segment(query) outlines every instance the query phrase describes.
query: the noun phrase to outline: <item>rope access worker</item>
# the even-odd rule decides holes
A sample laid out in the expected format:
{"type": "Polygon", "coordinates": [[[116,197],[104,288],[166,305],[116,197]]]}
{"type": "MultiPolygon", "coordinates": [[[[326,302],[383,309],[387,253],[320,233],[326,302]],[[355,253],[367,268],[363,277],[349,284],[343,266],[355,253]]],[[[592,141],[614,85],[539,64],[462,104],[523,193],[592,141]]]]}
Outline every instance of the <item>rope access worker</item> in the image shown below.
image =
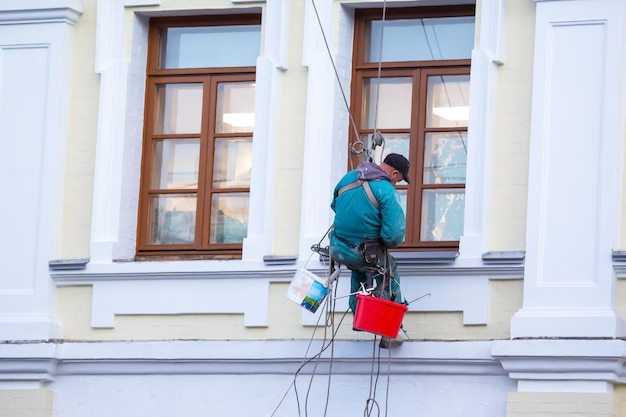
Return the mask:
{"type": "MultiPolygon", "coordinates": [[[[331,257],[351,269],[351,292],[349,303],[351,311],[356,312],[357,299],[355,294],[368,279],[367,271],[375,271],[381,266],[385,269],[386,274],[379,271],[372,273],[378,295],[385,299],[403,303],[395,259],[388,253],[387,249],[399,247],[404,239],[406,227],[406,219],[395,184],[401,180],[409,183],[408,172],[410,164],[404,156],[391,152],[380,165],[364,160],[353,170],[347,173],[336,185],[331,207],[335,214],[332,230],[330,234],[330,249],[331,257]]],[[[394,348],[402,343],[402,338],[392,339],[383,336],[380,344],[381,348],[394,348]]]]}

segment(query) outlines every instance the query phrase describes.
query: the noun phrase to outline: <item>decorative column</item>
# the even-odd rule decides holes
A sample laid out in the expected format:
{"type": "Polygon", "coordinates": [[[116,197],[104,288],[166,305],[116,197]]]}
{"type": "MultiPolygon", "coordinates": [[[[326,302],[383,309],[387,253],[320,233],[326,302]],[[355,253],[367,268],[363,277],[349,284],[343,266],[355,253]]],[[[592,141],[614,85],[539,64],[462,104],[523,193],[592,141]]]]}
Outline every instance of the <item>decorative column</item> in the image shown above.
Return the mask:
{"type": "Polygon", "coordinates": [[[623,106],[624,88],[624,13],[623,0],[597,0],[537,1],[528,197],[526,252],[523,307],[511,320],[511,338],[542,337],[621,337],[626,335],[625,323],[616,310],[616,280],[611,256],[618,234],[624,134],[623,106]]]}
{"type": "Polygon", "coordinates": [[[3,193],[0,216],[3,220],[3,232],[0,236],[0,340],[44,340],[61,336],[61,330],[56,315],[55,294],[48,268],[50,260],[59,259],[69,102],[73,27],[83,10],[83,0],[28,1],[3,1],[0,5],[0,141],[2,148],[0,155],[0,187],[3,193]]]}

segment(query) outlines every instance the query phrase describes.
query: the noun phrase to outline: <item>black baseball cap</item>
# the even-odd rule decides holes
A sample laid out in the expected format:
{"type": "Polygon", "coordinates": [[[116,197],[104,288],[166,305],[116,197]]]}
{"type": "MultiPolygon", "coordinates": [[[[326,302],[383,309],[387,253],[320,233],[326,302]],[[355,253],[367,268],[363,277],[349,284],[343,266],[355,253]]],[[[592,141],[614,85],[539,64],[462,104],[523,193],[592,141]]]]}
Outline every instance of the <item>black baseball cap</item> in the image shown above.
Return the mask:
{"type": "Polygon", "coordinates": [[[393,153],[389,153],[385,158],[383,162],[388,165],[399,171],[403,176],[404,181],[410,183],[408,176],[408,173],[410,165],[409,161],[403,156],[399,154],[393,153]]]}

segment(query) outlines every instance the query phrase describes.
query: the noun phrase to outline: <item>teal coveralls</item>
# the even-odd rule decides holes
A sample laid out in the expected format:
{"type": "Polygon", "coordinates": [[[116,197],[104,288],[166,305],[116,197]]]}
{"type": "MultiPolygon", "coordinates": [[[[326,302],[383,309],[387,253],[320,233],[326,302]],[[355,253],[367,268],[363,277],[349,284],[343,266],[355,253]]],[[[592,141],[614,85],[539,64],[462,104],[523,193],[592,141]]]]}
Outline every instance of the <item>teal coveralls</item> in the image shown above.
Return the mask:
{"type": "MultiPolygon", "coordinates": [[[[358,247],[364,239],[380,238],[386,248],[397,248],[405,238],[406,218],[396,189],[391,183],[388,175],[375,163],[361,162],[357,168],[347,173],[336,185],[331,207],[335,214],[333,229],[330,234],[330,249],[331,257],[351,269],[351,293],[349,304],[352,311],[356,311],[356,293],[367,278],[362,268],[369,267],[358,247]],[[376,208],[370,200],[362,186],[337,194],[341,188],[359,179],[367,181],[380,208],[376,208]]],[[[390,300],[391,293],[395,293],[395,301],[399,303],[404,302],[400,290],[400,278],[397,273],[396,260],[389,255],[380,260],[380,264],[391,271],[390,284],[384,288],[383,298],[390,300]]],[[[378,287],[383,284],[383,275],[374,273],[374,278],[378,287]]]]}

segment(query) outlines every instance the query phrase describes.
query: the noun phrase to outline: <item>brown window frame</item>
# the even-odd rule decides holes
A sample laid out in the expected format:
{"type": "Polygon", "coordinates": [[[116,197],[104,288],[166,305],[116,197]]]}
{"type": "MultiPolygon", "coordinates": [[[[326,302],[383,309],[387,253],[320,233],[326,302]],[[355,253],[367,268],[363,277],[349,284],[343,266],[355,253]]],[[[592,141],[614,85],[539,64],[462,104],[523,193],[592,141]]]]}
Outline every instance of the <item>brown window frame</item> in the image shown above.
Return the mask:
{"type": "Polygon", "coordinates": [[[151,18],[148,39],[147,72],[144,117],[144,130],[143,134],[137,234],[136,259],[164,258],[183,259],[241,259],[242,243],[210,243],[211,209],[211,197],[217,193],[250,193],[249,187],[239,188],[215,188],[212,184],[215,139],[234,137],[252,137],[252,132],[217,133],[215,128],[216,120],[217,90],[218,83],[249,81],[254,82],[256,78],[256,66],[236,67],[188,68],[163,69],[158,65],[161,60],[160,34],[164,29],[174,27],[239,25],[251,24],[261,25],[261,15],[257,14],[229,15],[195,17],[169,17],[151,18]],[[198,175],[198,185],[196,190],[180,189],[152,189],[151,182],[153,147],[154,141],[165,139],[178,139],[199,139],[200,143],[198,175]],[[157,85],[169,85],[186,83],[203,84],[201,127],[200,133],[190,134],[156,134],[154,129],[157,85]],[[150,197],[154,195],[181,194],[196,194],[197,201],[194,240],[193,244],[148,244],[150,197]]]}
{"type": "MultiPolygon", "coordinates": [[[[362,128],[362,87],[364,78],[378,78],[380,65],[380,77],[409,77],[413,79],[412,88],[412,107],[410,129],[376,129],[383,134],[402,133],[410,135],[410,154],[406,155],[411,163],[409,175],[412,184],[397,184],[396,189],[407,191],[407,224],[405,240],[397,251],[447,251],[459,249],[459,241],[420,241],[421,224],[422,194],[424,189],[465,188],[465,184],[423,184],[425,142],[426,134],[430,132],[467,132],[467,128],[426,128],[426,108],[428,76],[469,75],[471,59],[388,62],[365,62],[365,56],[367,23],[372,20],[382,20],[382,9],[357,9],[355,13],[355,34],[354,38],[351,104],[356,133],[349,128],[349,144],[355,143],[363,136],[371,137],[375,130],[362,128]]],[[[416,18],[475,16],[475,5],[463,5],[461,6],[445,6],[386,9],[385,20],[416,18]]],[[[356,166],[360,159],[359,155],[350,154],[349,168],[356,166]]]]}

